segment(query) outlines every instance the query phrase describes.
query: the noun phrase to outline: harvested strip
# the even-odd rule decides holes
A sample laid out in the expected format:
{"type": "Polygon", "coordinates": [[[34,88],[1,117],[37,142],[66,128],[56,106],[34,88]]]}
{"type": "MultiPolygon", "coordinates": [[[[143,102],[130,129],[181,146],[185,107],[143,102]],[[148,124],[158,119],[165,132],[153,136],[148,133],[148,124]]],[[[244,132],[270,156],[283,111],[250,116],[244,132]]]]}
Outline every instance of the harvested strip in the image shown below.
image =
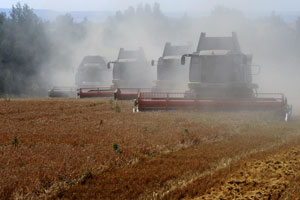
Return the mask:
{"type": "Polygon", "coordinates": [[[192,176],[213,169],[219,165],[219,161],[223,159],[233,157],[252,150],[264,145],[273,140],[263,139],[258,136],[254,137],[250,140],[246,138],[236,136],[224,141],[209,143],[202,143],[180,151],[142,160],[135,165],[112,170],[95,176],[83,185],[74,186],[70,190],[61,192],[59,196],[68,199],[88,199],[92,198],[103,199],[134,199],[138,198],[142,199],[159,198],[163,195],[155,192],[161,190],[166,191],[171,188],[173,183],[177,181],[188,180],[192,176]]]}
{"type": "Polygon", "coordinates": [[[216,199],[279,199],[285,195],[287,188],[292,186],[290,184],[295,178],[300,176],[300,146],[291,149],[287,152],[272,156],[270,156],[263,160],[256,160],[254,159],[244,164],[241,169],[232,174],[226,182],[222,186],[217,188],[213,188],[205,193],[207,194],[195,199],[199,200],[216,199]]]}

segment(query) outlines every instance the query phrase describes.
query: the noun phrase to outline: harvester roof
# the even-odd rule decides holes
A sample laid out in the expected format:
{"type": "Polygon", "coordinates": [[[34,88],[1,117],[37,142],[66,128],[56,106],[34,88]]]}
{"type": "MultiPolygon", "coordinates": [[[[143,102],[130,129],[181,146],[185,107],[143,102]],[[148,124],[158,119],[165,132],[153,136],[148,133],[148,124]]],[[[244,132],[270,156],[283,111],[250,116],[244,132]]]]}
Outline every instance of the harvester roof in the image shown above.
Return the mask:
{"type": "Polygon", "coordinates": [[[122,47],[119,52],[118,59],[118,61],[122,62],[123,61],[128,61],[126,62],[131,61],[142,60],[146,60],[146,57],[144,52],[142,48],[141,48],[137,50],[124,50],[122,47]]]}
{"type": "Polygon", "coordinates": [[[82,61],[82,64],[89,63],[102,63],[104,62],[105,64],[104,58],[100,56],[85,56],[82,61]]]}
{"type": "Polygon", "coordinates": [[[82,69],[86,67],[87,66],[91,67],[92,66],[96,67],[102,65],[106,66],[106,63],[103,57],[99,56],[85,56],[82,61],[80,65],[79,64],[79,69],[82,69]]]}
{"type": "Polygon", "coordinates": [[[191,45],[187,44],[189,45],[176,45],[178,46],[173,45],[170,43],[166,43],[164,49],[163,56],[164,58],[169,57],[176,56],[180,56],[189,52],[190,52],[191,48],[191,45]]]}
{"type": "Polygon", "coordinates": [[[226,50],[230,51],[234,53],[239,53],[241,52],[239,43],[235,32],[233,32],[231,37],[206,37],[206,33],[201,33],[197,49],[197,53],[202,52],[200,51],[219,50],[226,50]]]}

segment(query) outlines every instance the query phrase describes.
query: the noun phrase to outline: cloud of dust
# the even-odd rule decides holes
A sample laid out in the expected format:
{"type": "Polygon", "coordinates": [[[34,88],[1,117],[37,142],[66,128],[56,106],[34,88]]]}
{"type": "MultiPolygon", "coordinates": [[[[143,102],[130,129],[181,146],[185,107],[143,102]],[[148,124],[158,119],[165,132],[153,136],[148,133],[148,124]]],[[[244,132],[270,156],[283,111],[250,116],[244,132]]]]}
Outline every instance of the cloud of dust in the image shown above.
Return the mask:
{"type": "MultiPolygon", "coordinates": [[[[180,18],[172,18],[166,17],[160,9],[159,4],[150,5],[146,4],[140,4],[136,7],[130,7],[124,11],[118,11],[115,16],[109,18],[103,23],[93,23],[89,22],[83,26],[83,32],[84,38],[77,41],[76,37],[71,39],[69,34],[56,34],[49,31],[49,36],[54,43],[53,48],[59,57],[54,57],[50,62],[45,64],[44,71],[41,72],[42,76],[50,78],[49,85],[74,85],[74,80],[76,69],[85,55],[100,55],[106,58],[107,61],[113,61],[117,59],[119,49],[122,47],[129,50],[135,50],[142,46],[149,62],[153,59],[157,60],[162,54],[165,42],[171,42],[174,44],[185,44],[190,41],[194,46],[192,51],[186,53],[191,53],[196,50],[197,43],[201,32],[206,32],[208,37],[213,36],[230,36],[233,31],[237,33],[238,38],[243,53],[249,54],[253,54],[253,63],[257,64],[261,66],[261,73],[253,78],[253,82],[259,85],[259,92],[283,93],[288,97],[289,103],[293,104],[295,112],[300,113],[300,80],[297,75],[300,73],[299,62],[299,48],[300,34],[295,27],[295,25],[285,23],[280,17],[273,13],[268,17],[253,20],[246,18],[242,11],[219,6],[213,9],[210,16],[198,18],[190,18],[188,13],[180,18]]],[[[63,32],[67,33],[72,32],[72,27],[62,26],[63,32]]],[[[154,74],[156,73],[156,68],[149,66],[154,74]]],[[[58,27],[52,27],[50,26],[50,30],[57,30],[58,27]]],[[[143,74],[137,74],[137,76],[143,76],[143,74]]],[[[155,75],[153,81],[157,80],[155,75]]],[[[54,23],[58,26],[60,23],[54,23]]]]}
{"type": "MultiPolygon", "coordinates": [[[[62,16],[49,25],[49,37],[53,43],[54,54],[49,62],[45,64],[44,70],[41,74],[50,78],[50,87],[54,85],[63,86],[67,86],[74,85],[74,79],[77,67],[85,55],[100,55],[106,58],[107,61],[113,61],[117,60],[119,49],[123,48],[127,50],[135,50],[143,47],[153,79],[153,85],[156,79],[156,67],[152,67],[150,63],[152,59],[157,60],[162,54],[165,42],[169,41],[182,43],[188,41],[184,36],[184,29],[178,30],[178,27],[182,27],[182,21],[178,21],[170,19],[164,15],[160,9],[159,4],[139,4],[136,8],[130,7],[124,11],[120,11],[116,12],[115,16],[109,18],[103,23],[98,23],[88,22],[83,25],[83,23],[75,26],[82,26],[84,35],[83,39],[78,40],[73,37],[73,32],[77,30],[72,23],[70,16],[62,16]]],[[[134,76],[147,77],[147,73],[142,74],[140,73],[134,76]]]]}

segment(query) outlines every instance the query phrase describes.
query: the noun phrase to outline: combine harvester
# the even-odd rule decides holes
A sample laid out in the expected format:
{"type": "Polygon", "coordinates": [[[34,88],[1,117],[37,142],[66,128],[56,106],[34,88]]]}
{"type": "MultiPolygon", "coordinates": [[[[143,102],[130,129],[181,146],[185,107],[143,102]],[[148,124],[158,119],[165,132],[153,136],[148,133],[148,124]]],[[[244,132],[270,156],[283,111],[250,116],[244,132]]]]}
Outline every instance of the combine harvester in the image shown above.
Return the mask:
{"type": "Polygon", "coordinates": [[[113,96],[113,92],[110,92],[112,85],[112,71],[108,69],[107,69],[105,60],[103,57],[99,56],[86,56],[81,63],[78,68],[75,78],[75,83],[79,91],[78,92],[78,96],[80,96],[80,98],[88,97],[97,96],[98,92],[98,91],[102,91],[102,96],[113,96]]]}
{"type": "Polygon", "coordinates": [[[242,53],[239,44],[236,33],[232,33],[232,37],[206,37],[206,33],[201,33],[200,39],[198,44],[197,51],[191,54],[184,54],[181,58],[181,64],[184,65],[186,57],[191,57],[189,76],[189,91],[183,93],[161,92],[139,92],[135,105],[137,111],[186,109],[197,110],[268,110],[277,111],[284,115],[287,122],[292,113],[292,106],[287,105],[287,100],[283,94],[275,93],[257,93],[258,86],[252,83],[252,55],[246,55],[242,53]]]}
{"type": "Polygon", "coordinates": [[[106,67],[109,69],[113,68],[113,85],[108,88],[101,88],[97,87],[91,88],[81,88],[79,94],[80,98],[85,97],[101,97],[114,96],[115,99],[136,99],[139,91],[152,91],[146,88],[151,88],[153,80],[152,76],[151,69],[146,59],[143,49],[141,48],[135,51],[125,50],[121,47],[118,57],[116,61],[109,62],[106,67]]]}
{"type": "Polygon", "coordinates": [[[111,87],[112,74],[111,70],[107,70],[106,63],[104,58],[100,56],[87,56],[85,57],[84,57],[77,70],[75,77],[75,85],[77,86],[69,87],[53,87],[50,91],[49,89],[48,96],[51,97],[76,97],[81,91],[89,88],[93,88],[98,87],[96,88],[106,89],[111,87]]]}
{"type": "MultiPolygon", "coordinates": [[[[157,77],[156,86],[151,91],[159,92],[184,91],[187,89],[188,75],[189,75],[188,64],[181,66],[181,56],[191,51],[191,45],[174,46],[170,43],[166,43],[164,49],[162,57],[160,57],[157,63],[157,77]]],[[[152,66],[156,65],[154,59],[152,62],[152,66]]]]}

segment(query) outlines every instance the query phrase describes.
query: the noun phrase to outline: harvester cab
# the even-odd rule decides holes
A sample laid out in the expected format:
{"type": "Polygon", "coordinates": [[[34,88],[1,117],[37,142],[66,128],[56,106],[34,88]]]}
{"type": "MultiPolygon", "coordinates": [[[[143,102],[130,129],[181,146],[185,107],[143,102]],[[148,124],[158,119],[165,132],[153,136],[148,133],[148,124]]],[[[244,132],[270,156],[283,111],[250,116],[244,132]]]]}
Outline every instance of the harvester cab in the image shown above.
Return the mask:
{"type": "MultiPolygon", "coordinates": [[[[152,89],[155,91],[183,91],[186,89],[188,80],[188,65],[185,65],[185,67],[181,66],[180,60],[182,55],[186,53],[191,51],[191,44],[179,46],[175,46],[170,43],[166,43],[164,48],[163,55],[158,59],[157,66],[157,77],[156,86],[152,89]]],[[[156,63],[153,59],[152,64],[153,65],[157,64],[156,63]]]]}
{"type": "Polygon", "coordinates": [[[206,33],[201,33],[200,39],[198,44],[197,51],[191,54],[186,54],[182,56],[181,63],[185,64],[185,57],[191,57],[189,76],[189,86],[190,90],[197,94],[198,97],[225,98],[248,98],[253,96],[258,86],[252,83],[252,55],[242,54],[236,33],[232,33],[232,37],[206,37],[206,33]]]}
{"type": "Polygon", "coordinates": [[[106,67],[106,63],[104,58],[100,56],[85,56],[79,66],[77,70],[76,76],[75,79],[75,83],[78,88],[93,87],[107,87],[111,86],[112,82],[112,75],[111,70],[107,69],[106,67]]]}
{"type": "Polygon", "coordinates": [[[142,48],[140,48],[137,50],[125,50],[121,47],[118,57],[116,61],[112,61],[107,64],[107,68],[109,69],[113,68],[113,86],[112,88],[114,91],[113,95],[115,100],[125,100],[136,99],[140,91],[151,91],[152,84],[153,80],[153,74],[144,52],[142,48]]]}
{"type": "Polygon", "coordinates": [[[78,95],[80,98],[93,97],[112,97],[113,95],[112,84],[112,71],[108,69],[107,69],[105,60],[103,57],[99,56],[87,56],[85,57],[84,57],[77,70],[77,72],[75,78],[75,82],[78,89],[78,95]]]}
{"type": "Polygon", "coordinates": [[[151,69],[148,63],[144,52],[142,48],[135,50],[126,50],[121,48],[118,56],[117,61],[109,62],[107,68],[111,68],[113,63],[113,84],[115,89],[120,88],[128,88],[151,87],[152,83],[151,69]]]}

